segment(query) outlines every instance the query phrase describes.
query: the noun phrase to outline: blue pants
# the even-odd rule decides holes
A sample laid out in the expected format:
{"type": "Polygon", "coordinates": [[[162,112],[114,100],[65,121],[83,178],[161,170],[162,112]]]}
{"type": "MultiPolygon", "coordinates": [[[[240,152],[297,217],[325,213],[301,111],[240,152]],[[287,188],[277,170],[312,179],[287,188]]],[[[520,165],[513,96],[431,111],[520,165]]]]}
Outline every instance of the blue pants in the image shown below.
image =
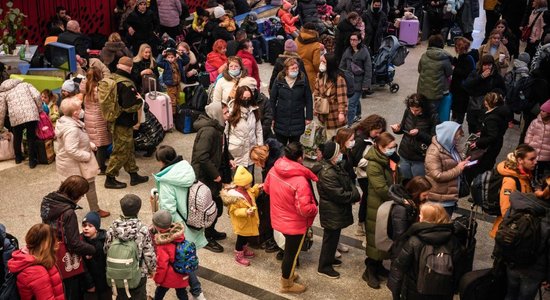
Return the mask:
{"type": "Polygon", "coordinates": [[[196,297],[200,295],[202,292],[201,284],[199,281],[197,276],[195,272],[193,272],[188,274],[188,278],[190,290],[191,294],[196,297]]]}
{"type": "Polygon", "coordinates": [[[254,48],[253,51],[253,56],[256,58],[261,58],[266,55],[267,55],[267,43],[263,37],[261,36],[251,40],[252,43],[254,48]]]}
{"type": "Polygon", "coordinates": [[[403,179],[410,179],[414,177],[415,176],[424,176],[425,174],[425,166],[423,161],[411,161],[401,157],[399,163],[399,172],[403,179]]]}
{"type": "Polygon", "coordinates": [[[540,287],[541,281],[534,279],[522,274],[518,271],[507,268],[506,272],[507,274],[507,292],[505,300],[528,299],[534,299],[538,292],[540,287]]]}
{"type": "Polygon", "coordinates": [[[358,108],[359,105],[360,107],[361,92],[355,92],[352,96],[348,98],[348,116],[347,114],[348,123],[347,123],[350,127],[353,123],[353,120],[357,114],[358,108]]]}
{"type": "MultiPolygon", "coordinates": [[[[158,285],[155,291],[155,295],[154,300],[160,300],[164,299],[165,294],[167,293],[170,288],[163,287],[158,285]]],[[[176,295],[179,300],[187,300],[188,298],[186,288],[179,288],[174,290],[176,290],[176,295]]]]}

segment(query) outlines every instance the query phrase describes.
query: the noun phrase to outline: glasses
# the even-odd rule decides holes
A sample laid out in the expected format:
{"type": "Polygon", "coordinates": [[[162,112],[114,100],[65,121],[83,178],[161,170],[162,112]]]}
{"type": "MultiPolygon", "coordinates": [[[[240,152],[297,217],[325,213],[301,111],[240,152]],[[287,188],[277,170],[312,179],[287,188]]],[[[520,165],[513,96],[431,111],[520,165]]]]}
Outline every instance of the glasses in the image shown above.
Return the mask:
{"type": "Polygon", "coordinates": [[[358,39],[354,38],[350,38],[350,41],[358,41],[358,39]]]}

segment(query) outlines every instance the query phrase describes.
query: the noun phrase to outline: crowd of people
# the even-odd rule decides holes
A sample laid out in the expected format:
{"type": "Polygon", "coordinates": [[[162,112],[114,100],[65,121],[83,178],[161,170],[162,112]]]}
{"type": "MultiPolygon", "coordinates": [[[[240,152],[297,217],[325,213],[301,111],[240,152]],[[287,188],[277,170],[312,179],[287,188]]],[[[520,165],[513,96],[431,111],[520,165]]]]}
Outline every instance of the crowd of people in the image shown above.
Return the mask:
{"type": "MultiPolygon", "coordinates": [[[[183,27],[186,11],[180,0],[164,1],[129,0],[118,3],[119,30],[110,35],[97,56],[92,53],[92,42],[61,6],[50,24],[50,35],[76,48],[78,71],[63,83],[60,94],[36,90],[31,84],[10,78],[0,83],[0,127],[13,131],[16,164],[25,159],[21,146],[25,129],[29,168],[37,167],[37,123],[45,112],[55,128],[56,171],[61,183],[58,190],[45,196],[40,207],[42,222],[31,227],[20,250],[13,249],[6,268],[17,276],[16,283],[21,299],[109,299],[145,299],[148,294],[159,300],[173,287],[179,299],[187,299],[187,286],[195,299],[205,299],[188,247],[204,248],[217,254],[226,250],[217,242],[227,238],[229,228],[218,232],[216,225],[226,207],[235,237],[234,260],[240,267],[253,264],[254,248],[276,253],[281,262],[280,293],[304,293],[306,285],[295,272],[301,250],[311,245],[311,227],[318,214],[323,232],[317,274],[334,280],[340,277],[341,254],[350,250],[340,242],[341,230],[354,224],[356,235],[365,239],[365,270],[362,277],[370,288],[379,289],[385,280],[395,299],[452,299],[461,277],[468,271],[467,247],[455,231],[452,218],[459,200],[472,194],[473,183],[491,172],[501,174],[497,217],[489,235],[499,241],[510,219],[529,208],[538,219],[539,241],[528,263],[512,263],[503,249],[496,247],[495,264],[503,268],[507,277],[506,299],[533,299],[541,286],[549,289],[550,217],[550,99],[550,17],[545,0],[534,0],[527,6],[511,1],[483,1],[487,17],[485,42],[478,50],[470,47],[477,1],[464,1],[462,5],[450,6],[442,1],[335,1],[284,1],[277,14],[282,24],[284,51],[276,59],[267,94],[262,93],[258,66],[271,55],[262,32],[258,28],[258,17],[245,0],[208,1],[206,7],[195,9],[191,26],[183,27]],[[189,162],[168,145],[148,149],[146,155],[154,155],[161,169],[153,176],[157,187],[152,200],[158,207],[151,220],[139,220],[142,198],[130,193],[120,199],[120,215],[105,231],[100,221],[111,213],[100,208],[95,179],[105,175],[105,189],[127,189],[127,184],[117,180],[121,167],[130,174],[130,186],[148,182],[148,176],[139,175],[135,157],[134,133],[144,117],[145,94],[151,90],[150,79],[154,79],[155,89],[165,90],[175,115],[183,83],[203,81],[210,83],[209,101],[193,124],[196,134],[189,162]],[[402,122],[388,125],[384,116],[362,112],[361,101],[373,93],[373,58],[388,31],[387,24],[403,14],[411,5],[419,18],[427,17],[431,26],[427,49],[418,62],[418,87],[405,98],[402,122]],[[189,208],[190,191],[200,182],[216,210],[210,223],[202,227],[189,226],[189,208]],[[501,162],[497,162],[507,128],[515,126],[517,114],[523,119],[519,145],[501,162]],[[456,58],[444,49],[451,20],[455,20],[465,33],[453,40],[456,58]],[[300,141],[308,129],[315,134],[313,164],[304,164],[307,150],[300,141]],[[379,243],[380,214],[392,202],[387,214],[389,247],[379,243]],[[81,222],[81,234],[75,210],[85,194],[90,211],[81,222]],[[235,22],[234,16],[249,13],[241,25],[235,22]],[[147,291],[148,276],[157,284],[153,291],[147,291]],[[357,221],[351,208],[359,202],[357,221]],[[464,146],[464,119],[469,136],[464,146]],[[112,93],[104,92],[110,83],[112,93]],[[383,264],[390,259],[390,270],[383,264]]],[[[5,238],[5,250],[13,239],[5,238]]]]}

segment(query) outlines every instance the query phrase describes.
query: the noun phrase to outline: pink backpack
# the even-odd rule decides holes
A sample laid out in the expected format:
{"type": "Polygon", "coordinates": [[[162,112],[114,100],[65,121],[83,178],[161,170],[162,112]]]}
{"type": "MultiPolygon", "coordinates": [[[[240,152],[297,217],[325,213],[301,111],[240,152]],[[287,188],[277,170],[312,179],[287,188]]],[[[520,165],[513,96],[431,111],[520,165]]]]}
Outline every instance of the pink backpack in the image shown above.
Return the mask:
{"type": "Polygon", "coordinates": [[[52,123],[47,113],[43,112],[39,112],[39,118],[38,125],[36,130],[36,134],[38,138],[38,139],[43,140],[53,139],[55,136],[54,128],[52,123]]]}

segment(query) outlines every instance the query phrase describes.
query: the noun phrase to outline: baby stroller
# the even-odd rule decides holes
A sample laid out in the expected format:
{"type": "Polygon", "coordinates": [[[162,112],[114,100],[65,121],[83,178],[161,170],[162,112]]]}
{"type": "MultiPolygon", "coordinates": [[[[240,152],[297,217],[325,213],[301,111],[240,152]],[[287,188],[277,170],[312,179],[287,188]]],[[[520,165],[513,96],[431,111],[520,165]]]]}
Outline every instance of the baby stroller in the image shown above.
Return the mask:
{"type": "Polygon", "coordinates": [[[388,85],[391,93],[395,93],[399,90],[399,86],[397,83],[393,83],[395,72],[395,67],[403,65],[409,52],[407,48],[402,44],[401,44],[396,36],[390,35],[384,38],[377,54],[373,58],[373,84],[378,85],[382,87],[388,85]]]}

